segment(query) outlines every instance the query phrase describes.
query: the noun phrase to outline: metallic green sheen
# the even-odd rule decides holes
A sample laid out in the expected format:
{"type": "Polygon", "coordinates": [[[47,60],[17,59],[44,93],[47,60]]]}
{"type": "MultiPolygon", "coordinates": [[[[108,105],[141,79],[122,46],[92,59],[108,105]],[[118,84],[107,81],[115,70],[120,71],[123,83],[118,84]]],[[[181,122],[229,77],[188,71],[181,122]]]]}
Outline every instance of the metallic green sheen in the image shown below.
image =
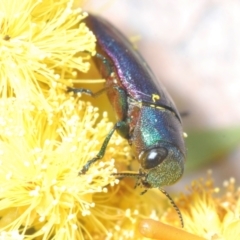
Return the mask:
{"type": "Polygon", "coordinates": [[[146,180],[148,184],[149,184],[151,188],[157,188],[174,184],[175,183],[182,177],[184,170],[184,157],[181,152],[180,152],[176,149],[171,153],[169,153],[169,157],[156,167],[148,171],[144,170],[145,173],[147,173],[146,180]],[[176,160],[177,157],[177,162],[176,160]]]}
{"type": "MultiPolygon", "coordinates": [[[[176,147],[176,149],[180,151],[185,156],[185,148],[184,141],[182,136],[183,132],[181,124],[178,120],[173,113],[167,110],[149,107],[147,106],[143,106],[140,113],[139,118],[132,136],[131,140],[135,142],[135,155],[137,159],[143,150],[151,148],[155,146],[161,147],[165,143],[169,143],[176,147]]],[[[178,159],[175,160],[178,161],[178,159]]]]}

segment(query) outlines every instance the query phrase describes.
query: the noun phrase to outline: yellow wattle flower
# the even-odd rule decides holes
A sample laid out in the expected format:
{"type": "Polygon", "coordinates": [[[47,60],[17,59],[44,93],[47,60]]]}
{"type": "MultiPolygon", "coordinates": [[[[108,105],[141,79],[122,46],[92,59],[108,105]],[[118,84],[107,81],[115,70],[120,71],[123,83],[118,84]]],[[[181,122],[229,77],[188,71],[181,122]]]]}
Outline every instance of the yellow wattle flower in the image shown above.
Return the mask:
{"type": "MultiPolygon", "coordinates": [[[[97,202],[93,202],[93,194],[106,191],[106,185],[119,183],[110,174],[114,169],[114,161],[101,162],[89,170],[90,175],[78,176],[78,170],[89,158],[89,154],[95,155],[104,137],[97,133],[110,129],[112,124],[108,124],[106,114],[103,115],[99,123],[95,126],[98,116],[97,109],[72,97],[62,100],[64,97],[62,93],[59,97],[59,105],[55,107],[50,117],[47,111],[40,111],[28,102],[21,102],[15,98],[1,99],[1,119],[0,164],[0,184],[1,188],[0,195],[0,223],[1,235],[4,231],[12,233],[17,230],[26,236],[29,231],[33,232],[30,239],[40,235],[50,238],[52,234],[63,239],[73,239],[81,236],[83,228],[79,219],[89,215],[92,207],[98,208],[97,202]]],[[[116,144],[113,141],[112,147],[116,144]]]]}
{"type": "Polygon", "coordinates": [[[1,78],[0,92],[2,97],[6,97],[15,96],[19,99],[28,99],[35,102],[36,106],[46,109],[49,107],[48,96],[48,89],[66,88],[66,84],[71,85],[72,80],[76,78],[76,69],[82,72],[87,72],[89,68],[89,62],[86,61],[90,55],[95,53],[95,38],[82,21],[88,15],[80,9],[72,9],[73,0],[62,0],[58,1],[52,0],[20,0],[0,1],[0,23],[1,27],[0,48],[1,63],[0,80],[1,78]],[[82,52],[88,52],[88,54],[82,52]]]}
{"type": "MultiPolygon", "coordinates": [[[[209,171],[206,179],[201,179],[193,181],[190,187],[188,187],[188,192],[184,194],[179,195],[176,203],[179,207],[182,213],[185,226],[183,230],[195,235],[188,235],[182,234],[182,229],[176,229],[170,233],[169,238],[164,238],[170,240],[176,239],[180,240],[185,239],[193,240],[197,239],[216,240],[225,240],[240,239],[240,221],[239,217],[240,211],[240,192],[239,187],[236,187],[234,178],[230,178],[230,180],[223,183],[223,188],[215,187],[211,171],[209,171]]],[[[154,223],[152,224],[146,220],[147,221],[142,223],[141,228],[143,232],[147,229],[144,235],[149,236],[149,229],[152,228],[155,235],[150,236],[156,239],[163,239],[165,228],[166,227],[154,223]]],[[[166,222],[172,225],[176,222],[177,217],[173,209],[169,209],[160,220],[166,222]]]]}
{"type": "Polygon", "coordinates": [[[97,154],[106,135],[112,126],[108,119],[106,112],[99,114],[98,109],[87,102],[83,102],[80,98],[66,92],[67,87],[78,81],[78,73],[85,72],[89,69],[90,64],[87,60],[95,53],[95,37],[82,20],[88,15],[80,9],[72,9],[73,1],[64,0],[58,1],[48,1],[10,0],[0,2],[1,40],[1,62],[0,137],[0,238],[10,239],[82,239],[94,233],[102,233],[107,234],[107,230],[100,219],[104,217],[109,207],[102,203],[103,199],[94,200],[96,193],[107,193],[107,185],[113,186],[120,181],[110,175],[115,170],[113,157],[119,156],[129,160],[127,143],[117,135],[112,139],[105,157],[109,161],[96,163],[89,171],[88,175],[78,176],[79,171],[85,162],[97,154]]]}

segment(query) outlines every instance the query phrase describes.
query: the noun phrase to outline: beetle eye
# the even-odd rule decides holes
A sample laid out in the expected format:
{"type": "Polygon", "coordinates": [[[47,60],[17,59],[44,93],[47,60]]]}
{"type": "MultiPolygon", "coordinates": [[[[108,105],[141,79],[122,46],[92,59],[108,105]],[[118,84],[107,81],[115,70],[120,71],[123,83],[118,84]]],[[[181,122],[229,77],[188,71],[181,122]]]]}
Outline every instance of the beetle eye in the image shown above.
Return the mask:
{"type": "Polygon", "coordinates": [[[147,150],[141,153],[139,157],[139,161],[141,165],[144,169],[149,169],[153,168],[157,166],[166,158],[168,154],[168,150],[167,149],[163,147],[158,147],[160,148],[155,148],[147,150]]]}

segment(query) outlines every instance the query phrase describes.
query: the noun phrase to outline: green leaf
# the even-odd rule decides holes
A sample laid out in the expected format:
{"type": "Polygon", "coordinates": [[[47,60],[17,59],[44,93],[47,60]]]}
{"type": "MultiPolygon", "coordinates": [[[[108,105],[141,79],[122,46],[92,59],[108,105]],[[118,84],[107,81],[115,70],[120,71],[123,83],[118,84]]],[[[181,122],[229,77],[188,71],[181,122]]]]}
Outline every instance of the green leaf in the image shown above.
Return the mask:
{"type": "Polygon", "coordinates": [[[231,128],[214,130],[189,131],[186,139],[187,153],[187,158],[186,167],[187,171],[191,170],[195,170],[209,163],[214,161],[219,160],[226,156],[235,148],[239,145],[240,141],[240,127],[231,128]]]}

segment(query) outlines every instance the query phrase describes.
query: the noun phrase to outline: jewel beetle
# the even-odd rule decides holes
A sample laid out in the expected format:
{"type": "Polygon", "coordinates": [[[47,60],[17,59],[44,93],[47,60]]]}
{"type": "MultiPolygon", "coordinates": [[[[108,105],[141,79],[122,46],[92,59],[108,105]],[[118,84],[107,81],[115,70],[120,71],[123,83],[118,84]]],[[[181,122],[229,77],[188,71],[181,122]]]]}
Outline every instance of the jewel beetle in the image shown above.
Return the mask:
{"type": "Polygon", "coordinates": [[[171,185],[178,181],[183,174],[186,151],[181,121],[181,117],[176,107],[171,98],[163,86],[157,79],[145,61],[123,34],[107,21],[100,17],[89,14],[86,20],[86,23],[97,39],[97,53],[95,57],[97,67],[106,80],[105,87],[98,92],[94,93],[87,89],[78,89],[70,88],[67,90],[75,93],[80,92],[95,96],[105,91],[114,110],[117,121],[112,129],[107,135],[97,156],[86,163],[79,174],[85,174],[91,165],[103,157],[109,142],[113,133],[117,131],[123,138],[127,139],[132,148],[134,155],[140,165],[139,173],[118,173],[113,175],[136,177],[139,184],[146,188],[158,188],[162,191],[163,186],[171,185]]]}

